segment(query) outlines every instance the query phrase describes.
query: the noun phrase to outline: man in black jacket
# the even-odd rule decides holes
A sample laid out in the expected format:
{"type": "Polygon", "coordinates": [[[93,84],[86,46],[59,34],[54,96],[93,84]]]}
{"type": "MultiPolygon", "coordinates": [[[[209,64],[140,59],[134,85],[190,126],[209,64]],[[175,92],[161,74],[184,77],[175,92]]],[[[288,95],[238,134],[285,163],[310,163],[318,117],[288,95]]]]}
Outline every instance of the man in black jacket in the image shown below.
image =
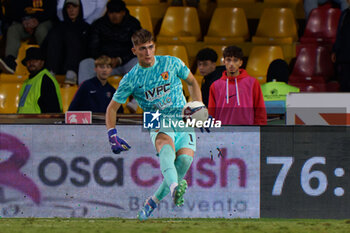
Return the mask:
{"type": "Polygon", "coordinates": [[[15,61],[21,44],[21,40],[25,40],[33,36],[38,44],[41,45],[46,37],[47,34],[56,18],[56,10],[57,0],[10,0],[6,10],[6,17],[12,21],[12,24],[8,27],[5,54],[5,58],[0,60],[0,69],[5,73],[14,74],[17,65],[15,61]]]}
{"type": "Polygon", "coordinates": [[[206,48],[199,51],[196,57],[197,63],[197,67],[201,75],[204,76],[201,87],[202,97],[203,102],[208,108],[209,92],[211,84],[222,76],[222,72],[225,70],[225,66],[220,66],[216,67],[216,63],[218,58],[217,54],[214,49],[208,48],[206,48]]]}
{"type": "Polygon", "coordinates": [[[112,58],[112,69],[113,67],[112,75],[123,75],[129,71],[137,62],[137,58],[133,54],[131,50],[132,46],[131,37],[133,33],[141,28],[140,22],[137,19],[130,15],[125,3],[121,0],[111,0],[107,5],[107,13],[102,17],[94,22],[91,27],[91,32],[90,32],[88,45],[91,58],[85,59],[81,62],[79,67],[78,82],[80,83],[95,76],[94,67],[94,59],[102,55],[106,55],[112,58]]]}
{"type": "Polygon", "coordinates": [[[48,69],[55,74],[65,74],[65,83],[70,84],[77,84],[77,79],[78,69],[80,61],[86,58],[87,50],[87,33],[90,25],[83,20],[83,7],[80,0],[65,0],[65,3],[62,12],[64,20],[55,25],[49,33],[47,37],[47,47],[46,56],[47,54],[46,64],[48,69]]]}

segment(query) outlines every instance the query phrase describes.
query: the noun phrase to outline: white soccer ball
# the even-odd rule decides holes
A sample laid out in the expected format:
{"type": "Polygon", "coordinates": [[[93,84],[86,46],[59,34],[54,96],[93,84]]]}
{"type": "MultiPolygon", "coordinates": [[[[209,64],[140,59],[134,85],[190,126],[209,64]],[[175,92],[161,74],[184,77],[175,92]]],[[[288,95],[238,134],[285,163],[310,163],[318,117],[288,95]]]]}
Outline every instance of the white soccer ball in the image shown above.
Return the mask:
{"type": "Polygon", "coordinates": [[[207,120],[209,115],[208,110],[204,104],[202,102],[198,101],[194,101],[190,102],[187,102],[182,111],[182,115],[185,122],[189,119],[190,120],[195,120],[196,123],[198,121],[203,122],[207,120]]]}

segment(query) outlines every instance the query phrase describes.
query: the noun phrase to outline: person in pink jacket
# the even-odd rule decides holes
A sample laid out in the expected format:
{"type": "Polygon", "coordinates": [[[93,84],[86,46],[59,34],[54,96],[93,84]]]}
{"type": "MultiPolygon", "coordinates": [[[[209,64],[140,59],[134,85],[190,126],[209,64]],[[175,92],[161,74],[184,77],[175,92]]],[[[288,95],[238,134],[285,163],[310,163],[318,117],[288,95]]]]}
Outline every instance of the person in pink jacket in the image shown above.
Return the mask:
{"type": "Polygon", "coordinates": [[[215,81],[210,87],[208,109],[211,116],[216,120],[220,120],[223,125],[267,125],[267,117],[266,110],[262,93],[259,83],[254,77],[249,76],[245,69],[240,68],[243,63],[243,52],[239,47],[233,46],[228,46],[223,52],[224,62],[226,69],[223,73],[221,78],[215,81]]]}

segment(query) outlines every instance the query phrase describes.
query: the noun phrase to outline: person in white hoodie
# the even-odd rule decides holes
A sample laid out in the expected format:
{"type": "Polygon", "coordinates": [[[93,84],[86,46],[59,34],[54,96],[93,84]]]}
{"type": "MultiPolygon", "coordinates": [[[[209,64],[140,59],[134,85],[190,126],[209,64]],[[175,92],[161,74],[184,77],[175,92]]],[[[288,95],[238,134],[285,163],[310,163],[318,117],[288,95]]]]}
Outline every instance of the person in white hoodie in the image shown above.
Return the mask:
{"type": "MultiPolygon", "coordinates": [[[[83,17],[84,21],[90,24],[92,24],[95,20],[99,18],[105,13],[106,9],[106,5],[108,1],[109,0],[81,0],[81,2],[83,13],[83,17]]],[[[64,6],[65,0],[58,0],[57,3],[57,15],[60,20],[63,21],[63,16],[62,11],[64,6]]]]}

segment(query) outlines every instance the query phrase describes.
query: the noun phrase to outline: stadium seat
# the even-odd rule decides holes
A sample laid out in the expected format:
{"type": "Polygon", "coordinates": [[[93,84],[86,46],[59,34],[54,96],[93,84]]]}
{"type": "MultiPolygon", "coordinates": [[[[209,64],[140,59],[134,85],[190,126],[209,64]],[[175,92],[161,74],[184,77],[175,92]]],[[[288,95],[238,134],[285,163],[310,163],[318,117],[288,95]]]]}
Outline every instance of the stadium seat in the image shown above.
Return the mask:
{"type": "Polygon", "coordinates": [[[199,20],[198,15],[196,8],[192,7],[168,7],[162,22],[161,26],[160,31],[157,37],[157,42],[166,43],[192,43],[198,41],[201,37],[201,32],[199,20]]]}
{"type": "Polygon", "coordinates": [[[160,2],[160,0],[125,0],[126,5],[136,5],[138,6],[143,5],[152,5],[159,4],[160,2]]]}
{"type": "Polygon", "coordinates": [[[337,8],[332,8],[318,7],[320,8],[313,9],[310,14],[303,36],[299,39],[301,43],[334,43],[336,36],[338,24],[341,12],[341,10],[337,8]]]}
{"type": "Polygon", "coordinates": [[[255,36],[252,37],[252,43],[257,44],[266,44],[264,45],[273,44],[291,44],[298,40],[297,29],[296,21],[293,13],[291,9],[287,8],[265,8],[260,18],[255,36]]]}
{"type": "Polygon", "coordinates": [[[316,76],[321,77],[325,81],[334,75],[334,69],[333,64],[331,60],[331,51],[329,47],[314,44],[306,45],[301,47],[298,55],[291,75],[290,74],[290,79],[294,80],[298,80],[302,81],[308,78],[316,76]]]}
{"type": "Polygon", "coordinates": [[[189,67],[189,63],[188,54],[185,46],[181,45],[157,45],[155,54],[158,55],[168,55],[177,57],[181,59],[185,64],[185,65],[189,67]]]}
{"type": "Polygon", "coordinates": [[[327,92],[339,92],[340,90],[340,85],[338,81],[331,81],[327,83],[326,86],[327,92]]]}
{"type": "Polygon", "coordinates": [[[17,65],[15,72],[16,75],[29,75],[29,73],[27,69],[22,63],[22,61],[25,57],[26,51],[28,48],[35,47],[39,47],[39,45],[33,44],[28,44],[28,41],[24,41],[20,43],[22,44],[21,45],[19,49],[18,54],[16,61],[17,65]]]}
{"type": "Polygon", "coordinates": [[[218,5],[219,6],[226,5],[224,6],[231,5],[232,5],[236,3],[252,3],[252,4],[256,2],[256,0],[216,0],[216,1],[218,5]]]}
{"type": "Polygon", "coordinates": [[[304,0],[264,0],[264,3],[284,3],[288,2],[286,3],[291,3],[295,4],[300,2],[304,0]]]}
{"type": "Polygon", "coordinates": [[[204,42],[210,44],[227,44],[242,43],[248,39],[249,39],[249,32],[247,20],[244,10],[241,8],[216,8],[212,17],[209,27],[208,31],[207,36],[204,37],[204,42]]]}
{"type": "Polygon", "coordinates": [[[127,7],[129,10],[130,14],[139,20],[141,24],[141,27],[153,33],[153,27],[150,13],[149,9],[145,6],[127,6],[127,7]]]}
{"type": "Polygon", "coordinates": [[[14,82],[23,83],[28,77],[27,75],[23,75],[9,74],[1,73],[0,76],[0,83],[5,82],[14,82]]]}
{"type": "Polygon", "coordinates": [[[258,79],[259,83],[262,84],[266,82],[266,77],[268,68],[271,62],[276,59],[284,59],[284,57],[282,49],[280,46],[257,46],[253,47],[249,55],[247,63],[246,69],[249,75],[258,79]]]}
{"type": "Polygon", "coordinates": [[[307,77],[303,80],[295,80],[294,77],[290,77],[290,81],[287,83],[290,85],[298,87],[300,90],[300,92],[325,92],[327,91],[327,87],[323,77],[315,76],[311,77],[307,77]]]}
{"type": "Polygon", "coordinates": [[[108,78],[108,82],[116,89],[117,89],[122,78],[122,76],[112,76],[108,78]]]}
{"type": "Polygon", "coordinates": [[[22,84],[18,82],[0,82],[0,114],[13,114],[17,112],[17,109],[19,101],[19,93],[22,86],[22,84]]]}
{"type": "Polygon", "coordinates": [[[76,85],[65,85],[60,87],[61,96],[62,100],[63,112],[64,114],[68,109],[71,102],[72,101],[75,94],[78,89],[78,86],[76,85]]]}

